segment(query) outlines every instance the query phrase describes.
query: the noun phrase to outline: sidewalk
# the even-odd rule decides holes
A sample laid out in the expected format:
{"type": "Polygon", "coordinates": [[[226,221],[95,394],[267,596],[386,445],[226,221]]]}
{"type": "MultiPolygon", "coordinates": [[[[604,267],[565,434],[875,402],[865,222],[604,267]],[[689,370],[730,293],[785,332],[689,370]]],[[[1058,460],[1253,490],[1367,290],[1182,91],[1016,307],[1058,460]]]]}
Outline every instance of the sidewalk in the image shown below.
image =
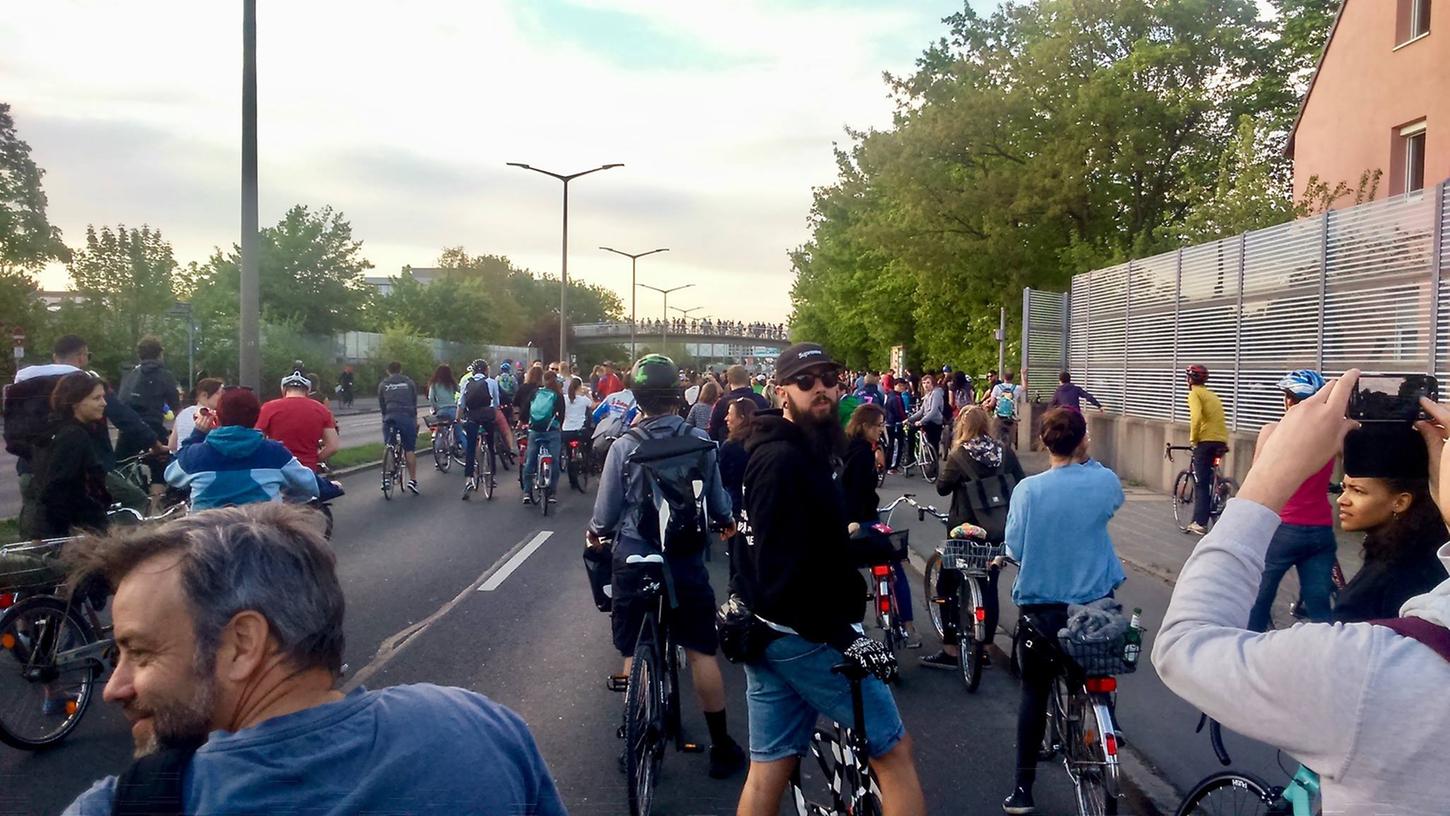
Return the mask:
{"type": "MultiPolygon", "coordinates": [[[[1161,812],[1172,813],[1180,797],[1203,777],[1220,770],[1206,734],[1193,733],[1200,713],[1171,692],[1161,683],[1149,660],[1144,659],[1135,674],[1120,677],[1119,719],[1125,735],[1124,766],[1131,778],[1161,812]]],[[[1170,497],[1137,485],[1124,484],[1126,502],[1110,523],[1109,532],[1129,578],[1116,595],[1126,608],[1141,607],[1146,628],[1145,654],[1150,654],[1155,630],[1160,628],[1178,573],[1200,538],[1180,531],[1173,520],[1170,497]]],[[[1250,772],[1274,783],[1283,783],[1275,749],[1225,731],[1225,739],[1236,769],[1250,772]]],[[[910,541],[914,565],[919,573],[942,536],[942,527],[929,517],[923,525],[912,514],[898,513],[893,523],[914,528],[910,541]]],[[[916,479],[890,478],[879,491],[883,504],[904,492],[915,493],[921,502],[947,508],[951,499],[938,496],[934,486],[916,479]]],[[[1017,617],[1010,595],[1014,573],[1007,572],[1000,583],[1002,628],[997,635],[996,646],[1010,649],[1010,631],[1017,617]]],[[[1292,570],[1282,582],[1273,618],[1280,627],[1293,623],[1287,608],[1298,595],[1297,579],[1292,570]]],[[[1340,534],[1340,561],[1347,576],[1353,576],[1361,562],[1358,537],[1340,534]]],[[[1045,452],[1019,452],[1019,458],[1028,475],[1045,471],[1049,465],[1045,452]]],[[[990,682],[1002,682],[1010,677],[997,660],[989,673],[990,682]]],[[[913,593],[922,584],[914,582],[913,593]]]]}

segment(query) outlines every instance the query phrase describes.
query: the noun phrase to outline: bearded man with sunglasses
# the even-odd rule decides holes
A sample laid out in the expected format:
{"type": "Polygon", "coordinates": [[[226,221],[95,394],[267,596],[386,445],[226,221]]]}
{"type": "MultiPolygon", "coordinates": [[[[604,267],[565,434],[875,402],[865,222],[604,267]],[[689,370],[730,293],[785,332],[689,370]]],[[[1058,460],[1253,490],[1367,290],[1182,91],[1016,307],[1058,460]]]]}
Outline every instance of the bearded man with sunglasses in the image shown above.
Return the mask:
{"type": "Polygon", "coordinates": [[[746,448],[751,455],[744,476],[744,507],[752,532],[745,547],[733,548],[733,588],[774,636],[760,657],[746,663],[751,765],[738,808],[739,816],[773,816],[799,759],[807,753],[819,713],[847,725],[853,721],[849,681],[831,670],[849,656],[872,673],[861,685],[870,760],[879,782],[885,816],[916,816],[925,812],[924,800],[911,752],[911,744],[887,683],[897,672],[894,656],[880,642],[866,637],[861,627],[867,592],[857,564],[838,475],[845,434],[836,418],[841,369],[818,344],[800,343],[783,350],[777,361],[776,394],[783,409],[757,413],[746,448]]]}

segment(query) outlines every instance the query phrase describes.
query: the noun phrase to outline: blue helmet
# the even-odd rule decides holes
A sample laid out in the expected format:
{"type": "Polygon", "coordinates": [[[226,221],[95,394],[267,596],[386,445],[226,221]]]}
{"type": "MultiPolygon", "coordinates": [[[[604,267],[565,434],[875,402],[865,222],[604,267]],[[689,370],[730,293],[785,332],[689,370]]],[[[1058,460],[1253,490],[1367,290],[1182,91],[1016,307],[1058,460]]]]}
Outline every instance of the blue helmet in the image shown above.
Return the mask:
{"type": "Polygon", "coordinates": [[[506,360],[501,364],[500,369],[501,372],[511,372],[511,362],[506,360]]]}
{"type": "Polygon", "coordinates": [[[1288,393],[1295,403],[1315,394],[1327,383],[1319,372],[1307,368],[1290,372],[1277,382],[1277,387],[1288,393]]]}

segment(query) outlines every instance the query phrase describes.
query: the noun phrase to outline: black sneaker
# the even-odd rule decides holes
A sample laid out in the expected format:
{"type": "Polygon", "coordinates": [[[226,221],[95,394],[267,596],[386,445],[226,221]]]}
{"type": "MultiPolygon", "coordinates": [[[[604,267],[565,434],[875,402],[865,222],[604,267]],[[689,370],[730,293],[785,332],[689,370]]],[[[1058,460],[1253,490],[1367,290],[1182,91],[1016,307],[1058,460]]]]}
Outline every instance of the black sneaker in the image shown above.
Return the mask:
{"type": "Polygon", "coordinates": [[[1027,816],[1037,813],[1031,792],[1021,787],[1016,787],[1013,792],[1003,803],[1003,811],[1014,816],[1027,816]]]}
{"type": "Polygon", "coordinates": [[[712,745],[709,752],[709,768],[708,775],[714,779],[724,779],[732,777],[746,766],[746,755],[740,745],[732,740],[728,744],[716,746],[712,745]]]}
{"type": "Polygon", "coordinates": [[[419,495],[420,491],[416,480],[410,480],[406,484],[406,488],[415,495],[419,495]]]}
{"type": "Polygon", "coordinates": [[[958,658],[947,654],[943,649],[933,654],[920,658],[920,663],[923,667],[930,668],[950,670],[956,671],[958,664],[958,658]]]}

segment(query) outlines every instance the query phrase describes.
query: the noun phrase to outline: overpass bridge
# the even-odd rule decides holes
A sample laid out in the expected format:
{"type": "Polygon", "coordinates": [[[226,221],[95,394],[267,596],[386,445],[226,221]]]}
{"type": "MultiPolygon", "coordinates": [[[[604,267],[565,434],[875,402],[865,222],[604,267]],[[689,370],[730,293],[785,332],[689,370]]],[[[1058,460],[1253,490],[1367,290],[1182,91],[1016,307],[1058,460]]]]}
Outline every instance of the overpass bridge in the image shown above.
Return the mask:
{"type": "MultiPolygon", "coordinates": [[[[758,365],[771,365],[780,351],[790,344],[787,327],[780,324],[748,323],[733,321],[693,320],[674,320],[666,322],[654,320],[639,322],[633,327],[637,349],[656,349],[662,346],[683,345],[689,355],[702,362],[727,362],[758,365]]],[[[573,329],[574,343],[580,345],[630,345],[631,325],[629,321],[574,324],[573,329]]]]}

